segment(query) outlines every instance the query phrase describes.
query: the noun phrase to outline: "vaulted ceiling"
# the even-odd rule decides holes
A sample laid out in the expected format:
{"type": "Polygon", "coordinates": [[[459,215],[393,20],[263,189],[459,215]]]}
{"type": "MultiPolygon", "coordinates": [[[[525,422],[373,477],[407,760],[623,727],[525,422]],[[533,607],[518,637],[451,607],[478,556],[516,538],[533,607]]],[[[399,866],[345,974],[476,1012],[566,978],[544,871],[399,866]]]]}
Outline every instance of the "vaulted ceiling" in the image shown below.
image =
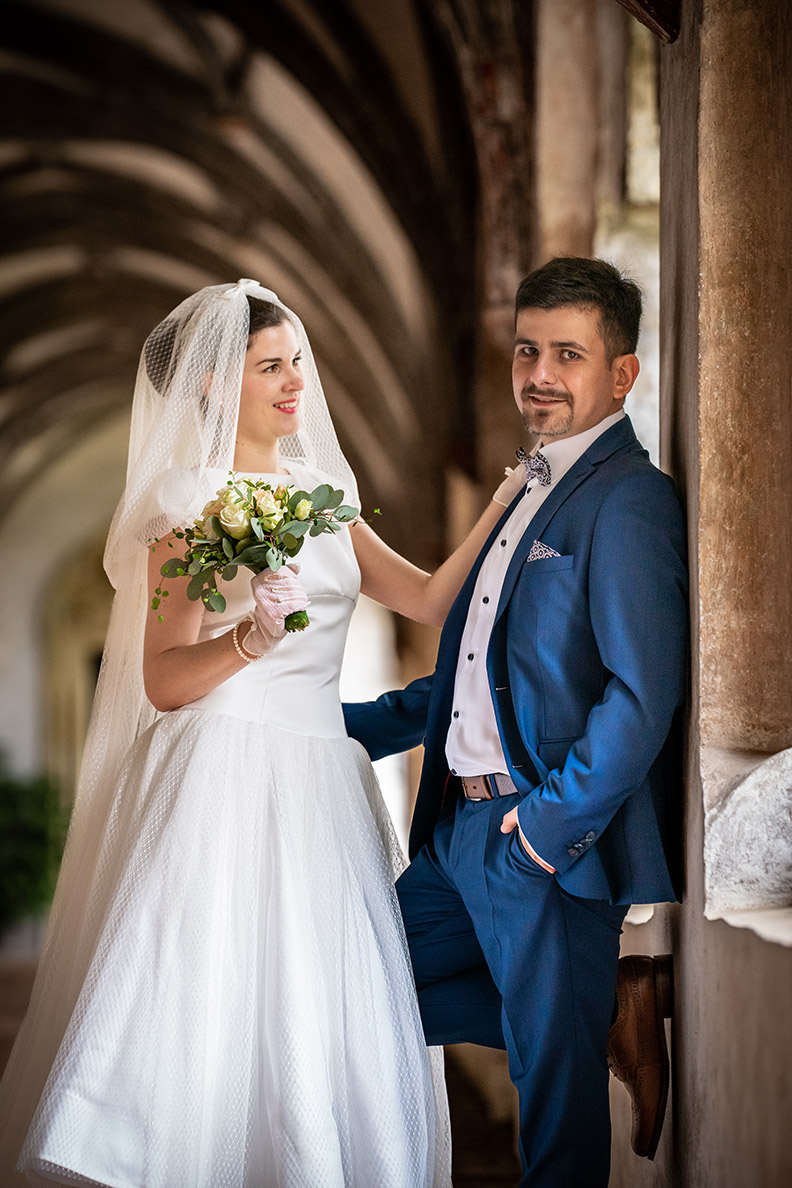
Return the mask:
{"type": "Polygon", "coordinates": [[[470,390],[476,279],[477,174],[457,57],[448,34],[449,20],[463,21],[468,0],[175,0],[5,0],[0,36],[0,497],[129,406],[140,345],[148,330],[188,292],[209,283],[253,275],[276,290],[306,321],[340,433],[366,494],[397,500],[406,467],[430,473],[450,441],[464,439],[470,390]]]}

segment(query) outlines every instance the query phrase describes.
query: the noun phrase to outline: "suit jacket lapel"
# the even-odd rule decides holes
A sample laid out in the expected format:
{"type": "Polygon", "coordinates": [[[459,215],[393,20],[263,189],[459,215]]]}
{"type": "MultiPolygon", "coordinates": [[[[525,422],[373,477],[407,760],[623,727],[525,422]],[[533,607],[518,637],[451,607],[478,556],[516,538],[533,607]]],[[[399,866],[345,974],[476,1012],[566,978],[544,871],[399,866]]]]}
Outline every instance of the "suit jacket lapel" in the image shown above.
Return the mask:
{"type": "Polygon", "coordinates": [[[593,465],[584,461],[585,455],[569,471],[544,501],[536,514],[529,523],[515,550],[504,579],[494,623],[497,623],[509,601],[522,566],[525,562],[534,541],[540,539],[552,517],[567,498],[584,479],[595,469],[593,465]]]}
{"type": "Polygon", "coordinates": [[[596,466],[617,451],[638,444],[629,417],[625,417],[596,439],[571,468],[545,500],[528,525],[516,548],[505,577],[493,626],[498,622],[510,599],[520,571],[535,540],[540,540],[550,520],[573,491],[595,470],[596,466]]]}
{"type": "MultiPolygon", "coordinates": [[[[575,488],[594,470],[597,465],[618,450],[630,446],[637,446],[637,441],[628,416],[596,439],[544,502],[530,522],[515,552],[505,578],[495,619],[496,624],[508,602],[521,567],[527,556],[534,539],[540,539],[550,519],[575,488]]],[[[476,581],[483,562],[495,540],[522,497],[520,492],[504,511],[482,548],[466,580],[448,613],[439,644],[436,671],[452,682],[456,671],[459,647],[476,581]]],[[[440,695],[440,682],[434,682],[433,698],[440,695]]]]}

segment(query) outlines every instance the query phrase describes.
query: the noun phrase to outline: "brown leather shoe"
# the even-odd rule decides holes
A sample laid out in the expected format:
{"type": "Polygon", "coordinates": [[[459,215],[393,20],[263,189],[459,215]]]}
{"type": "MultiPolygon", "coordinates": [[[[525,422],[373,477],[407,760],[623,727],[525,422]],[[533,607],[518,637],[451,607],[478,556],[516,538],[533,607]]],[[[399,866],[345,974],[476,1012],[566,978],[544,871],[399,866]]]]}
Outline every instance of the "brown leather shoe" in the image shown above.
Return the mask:
{"type": "Polygon", "coordinates": [[[669,1081],[669,1061],[663,1020],[673,1015],[673,959],[671,955],[657,957],[630,955],[619,959],[617,986],[617,1017],[610,1029],[607,1052],[608,1064],[612,1073],[625,1084],[632,1101],[632,1121],[631,1144],[636,1155],[654,1158],[662,1129],[667,1101],[669,1081]]]}

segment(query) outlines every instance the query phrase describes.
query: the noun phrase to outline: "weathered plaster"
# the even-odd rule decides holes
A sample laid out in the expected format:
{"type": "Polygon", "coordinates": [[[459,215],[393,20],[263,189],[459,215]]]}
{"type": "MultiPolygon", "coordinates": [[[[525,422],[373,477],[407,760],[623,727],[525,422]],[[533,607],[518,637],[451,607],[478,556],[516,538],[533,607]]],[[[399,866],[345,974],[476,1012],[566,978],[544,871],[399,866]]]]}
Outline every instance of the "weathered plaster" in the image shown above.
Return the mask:
{"type": "Polygon", "coordinates": [[[792,748],[768,757],[702,747],[700,758],[704,801],[706,807],[704,853],[706,902],[705,913],[709,919],[721,918],[728,911],[777,907],[792,907],[792,748]]]}

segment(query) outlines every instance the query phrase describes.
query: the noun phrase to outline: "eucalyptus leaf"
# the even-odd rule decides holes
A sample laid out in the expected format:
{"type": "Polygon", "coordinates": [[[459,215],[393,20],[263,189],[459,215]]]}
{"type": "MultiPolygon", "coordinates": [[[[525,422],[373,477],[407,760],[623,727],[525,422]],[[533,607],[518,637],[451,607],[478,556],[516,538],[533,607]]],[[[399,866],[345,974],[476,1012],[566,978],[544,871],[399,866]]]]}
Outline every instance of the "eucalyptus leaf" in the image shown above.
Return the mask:
{"type": "Polygon", "coordinates": [[[191,561],[187,570],[188,575],[193,576],[200,573],[203,568],[203,565],[201,559],[197,558],[191,561]]]}
{"type": "Polygon", "coordinates": [[[307,520],[289,520],[278,530],[278,535],[282,537],[288,534],[297,537],[304,535],[309,529],[312,521],[307,520]]]}
{"type": "Polygon", "coordinates": [[[240,565],[250,565],[263,566],[267,564],[266,557],[270,547],[263,544],[258,544],[247,549],[235,558],[236,563],[240,565]]]}
{"type": "Polygon", "coordinates": [[[319,535],[325,531],[325,526],[324,522],[320,521],[315,521],[311,526],[310,531],[310,535],[314,537],[319,535]]]}
{"type": "Polygon", "coordinates": [[[330,495],[325,504],[325,508],[332,510],[338,507],[342,503],[344,492],[341,490],[331,490],[330,495]]]}
{"type": "Polygon", "coordinates": [[[266,564],[273,572],[277,572],[283,565],[283,559],[279,551],[273,548],[267,549],[266,558],[266,564]]]}
{"type": "Polygon", "coordinates": [[[206,600],[209,606],[212,611],[222,613],[226,608],[226,600],[223,595],[216,591],[210,591],[206,600]]]}
{"type": "Polygon", "coordinates": [[[298,543],[298,538],[291,534],[286,534],[282,537],[281,544],[282,542],[282,547],[292,555],[294,550],[298,543]]]}
{"type": "Polygon", "coordinates": [[[205,579],[204,573],[197,573],[191,579],[188,585],[187,592],[188,599],[192,601],[197,601],[201,596],[204,585],[205,579]]]}
{"type": "Polygon", "coordinates": [[[220,538],[224,538],[225,534],[222,528],[219,518],[215,515],[211,515],[209,519],[209,525],[214,533],[220,538]]]}
{"type": "Polygon", "coordinates": [[[309,497],[313,505],[314,510],[319,511],[324,510],[332,493],[332,488],[326,484],[320,484],[309,497]]]}
{"type": "Polygon", "coordinates": [[[350,505],[343,505],[337,508],[336,515],[337,519],[346,521],[355,518],[359,513],[359,509],[350,505]]]}
{"type": "Polygon", "coordinates": [[[252,517],[250,523],[256,537],[261,541],[264,539],[264,532],[261,523],[260,518],[256,517],[252,517]]]}
{"type": "Polygon", "coordinates": [[[234,555],[234,548],[230,541],[226,538],[223,538],[222,543],[222,548],[224,553],[227,558],[231,559],[234,555]]]}
{"type": "Polygon", "coordinates": [[[160,574],[166,577],[176,577],[178,568],[183,568],[184,562],[182,558],[171,558],[163,564],[160,569],[160,574]]]}
{"type": "Polygon", "coordinates": [[[298,504],[303,500],[310,500],[311,498],[310,494],[302,489],[294,492],[289,498],[288,505],[291,512],[293,512],[298,504]]]}

